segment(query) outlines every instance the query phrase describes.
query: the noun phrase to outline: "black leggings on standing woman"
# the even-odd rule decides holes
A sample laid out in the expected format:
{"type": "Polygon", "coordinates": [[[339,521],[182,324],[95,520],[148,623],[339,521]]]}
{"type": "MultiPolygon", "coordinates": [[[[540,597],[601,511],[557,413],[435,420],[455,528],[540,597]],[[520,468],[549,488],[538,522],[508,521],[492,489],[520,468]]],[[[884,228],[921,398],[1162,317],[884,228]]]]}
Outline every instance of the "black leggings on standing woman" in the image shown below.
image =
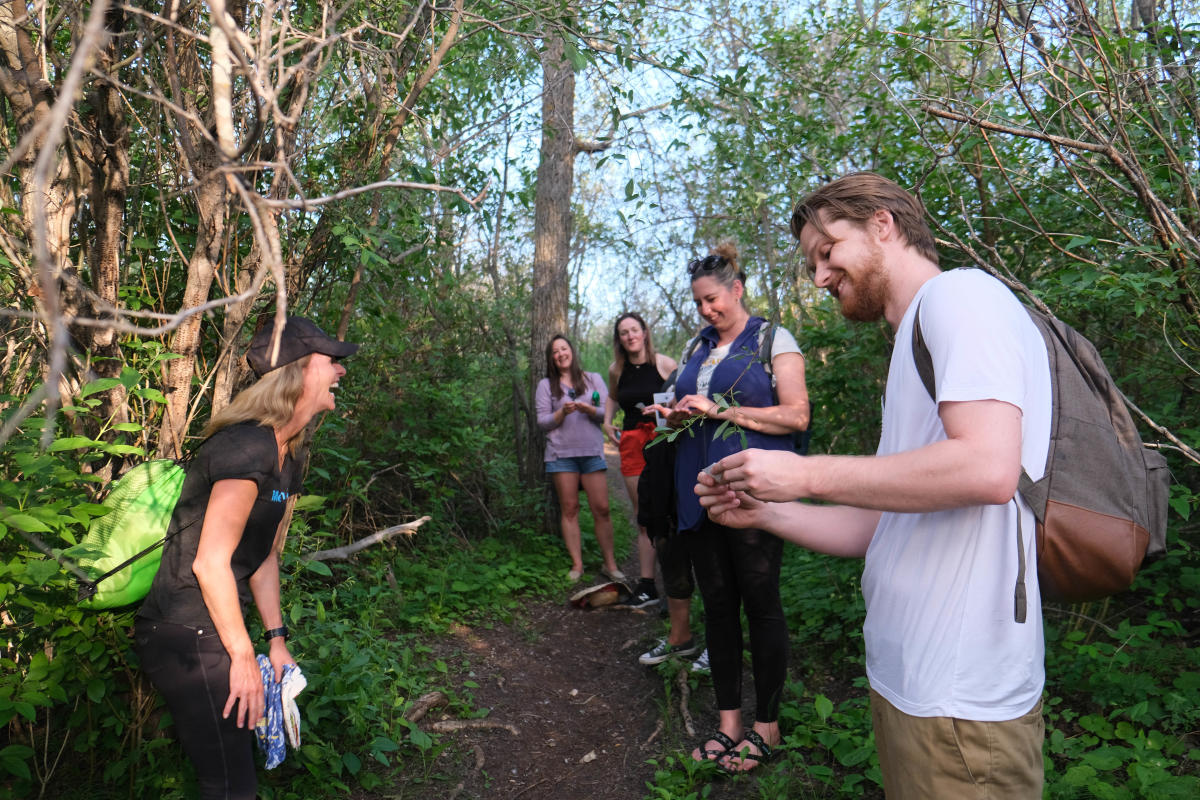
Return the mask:
{"type": "Polygon", "coordinates": [[[788,632],[780,598],[779,582],[783,540],[757,529],[736,530],[719,525],[705,518],[699,530],[683,535],[691,537],[691,551],[696,580],[704,600],[706,638],[718,710],[741,709],[743,635],[740,612],[744,605],[748,624],[756,700],[756,721],[777,722],[788,657],[788,632]]]}
{"type": "Polygon", "coordinates": [[[227,719],[221,716],[229,694],[230,659],[216,631],[139,618],[135,625],[135,647],[144,672],[165,700],[174,720],[177,737],[196,770],[202,800],[255,800],[257,783],[252,747],[254,727],[238,728],[235,719],[239,710],[236,705],[227,719]]]}

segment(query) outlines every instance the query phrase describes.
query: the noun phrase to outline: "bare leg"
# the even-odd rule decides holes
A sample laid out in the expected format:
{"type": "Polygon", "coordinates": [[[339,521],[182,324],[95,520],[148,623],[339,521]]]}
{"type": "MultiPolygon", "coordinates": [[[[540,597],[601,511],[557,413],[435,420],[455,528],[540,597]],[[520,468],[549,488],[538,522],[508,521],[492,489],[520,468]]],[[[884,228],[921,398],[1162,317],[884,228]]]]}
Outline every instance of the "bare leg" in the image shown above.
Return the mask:
{"type": "Polygon", "coordinates": [[[560,526],[565,546],[572,560],[573,570],[583,570],[579,516],[580,507],[578,490],[580,477],[578,472],[555,472],[552,476],[560,507],[560,526]]]}
{"type": "MultiPolygon", "coordinates": [[[[613,530],[610,513],[606,473],[602,470],[582,475],[582,481],[594,522],[595,534],[603,556],[605,568],[611,571],[617,571],[618,567],[614,557],[613,530]]],[[[576,535],[578,538],[578,527],[576,527],[576,535]]]]}
{"type": "MultiPolygon", "coordinates": [[[[740,709],[719,710],[719,730],[735,742],[741,741],[743,732],[740,709]]],[[[708,740],[703,744],[703,749],[713,751],[722,749],[720,743],[714,740],[708,740]]],[[[710,760],[716,760],[711,758],[706,758],[705,754],[701,752],[701,748],[695,748],[692,753],[692,758],[697,761],[710,760]]]]}
{"type": "Polygon", "coordinates": [[[690,598],[678,599],[667,597],[667,604],[669,615],[670,628],[668,636],[668,643],[672,645],[680,645],[690,640],[692,636],[690,625],[690,598]]]}
{"type": "MultiPolygon", "coordinates": [[[[654,546],[648,537],[643,526],[637,525],[638,533],[637,541],[640,577],[647,580],[653,581],[655,572],[656,555],[654,546]]],[[[637,490],[638,476],[623,476],[627,491],[630,497],[635,525],[638,513],[638,501],[637,490]]]]}

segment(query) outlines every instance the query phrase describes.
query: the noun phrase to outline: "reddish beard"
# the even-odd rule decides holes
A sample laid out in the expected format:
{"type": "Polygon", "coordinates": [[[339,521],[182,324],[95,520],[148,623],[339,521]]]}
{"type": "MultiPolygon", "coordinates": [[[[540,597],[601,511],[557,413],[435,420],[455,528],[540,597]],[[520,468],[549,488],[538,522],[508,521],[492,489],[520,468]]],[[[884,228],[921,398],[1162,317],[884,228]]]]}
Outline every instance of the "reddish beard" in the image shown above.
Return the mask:
{"type": "Polygon", "coordinates": [[[887,273],[883,269],[883,249],[874,244],[862,260],[857,275],[853,276],[847,273],[846,279],[850,286],[851,292],[841,291],[838,296],[843,316],[849,320],[861,322],[871,322],[881,319],[884,315],[889,284],[887,273]]]}

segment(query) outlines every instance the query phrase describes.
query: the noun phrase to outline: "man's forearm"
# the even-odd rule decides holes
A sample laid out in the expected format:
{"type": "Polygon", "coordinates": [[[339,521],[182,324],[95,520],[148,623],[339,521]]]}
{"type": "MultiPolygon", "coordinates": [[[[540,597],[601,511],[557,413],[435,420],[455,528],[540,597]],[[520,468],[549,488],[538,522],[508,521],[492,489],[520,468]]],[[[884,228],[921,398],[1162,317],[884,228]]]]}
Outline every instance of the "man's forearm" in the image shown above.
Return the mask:
{"type": "Polygon", "coordinates": [[[764,510],[763,529],[788,541],[814,551],[841,557],[864,557],[882,512],[846,506],[821,506],[795,502],[767,504],[764,510]]]}

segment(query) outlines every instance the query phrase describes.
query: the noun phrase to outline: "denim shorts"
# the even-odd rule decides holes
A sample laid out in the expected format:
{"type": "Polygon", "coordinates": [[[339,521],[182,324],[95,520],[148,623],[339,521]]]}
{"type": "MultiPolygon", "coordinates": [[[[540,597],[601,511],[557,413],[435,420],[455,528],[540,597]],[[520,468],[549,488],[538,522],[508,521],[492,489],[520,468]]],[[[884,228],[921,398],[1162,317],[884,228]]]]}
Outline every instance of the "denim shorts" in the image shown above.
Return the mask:
{"type": "Polygon", "coordinates": [[[581,456],[560,458],[545,462],[545,473],[571,472],[585,474],[606,470],[607,464],[603,456],[581,456]]]}

